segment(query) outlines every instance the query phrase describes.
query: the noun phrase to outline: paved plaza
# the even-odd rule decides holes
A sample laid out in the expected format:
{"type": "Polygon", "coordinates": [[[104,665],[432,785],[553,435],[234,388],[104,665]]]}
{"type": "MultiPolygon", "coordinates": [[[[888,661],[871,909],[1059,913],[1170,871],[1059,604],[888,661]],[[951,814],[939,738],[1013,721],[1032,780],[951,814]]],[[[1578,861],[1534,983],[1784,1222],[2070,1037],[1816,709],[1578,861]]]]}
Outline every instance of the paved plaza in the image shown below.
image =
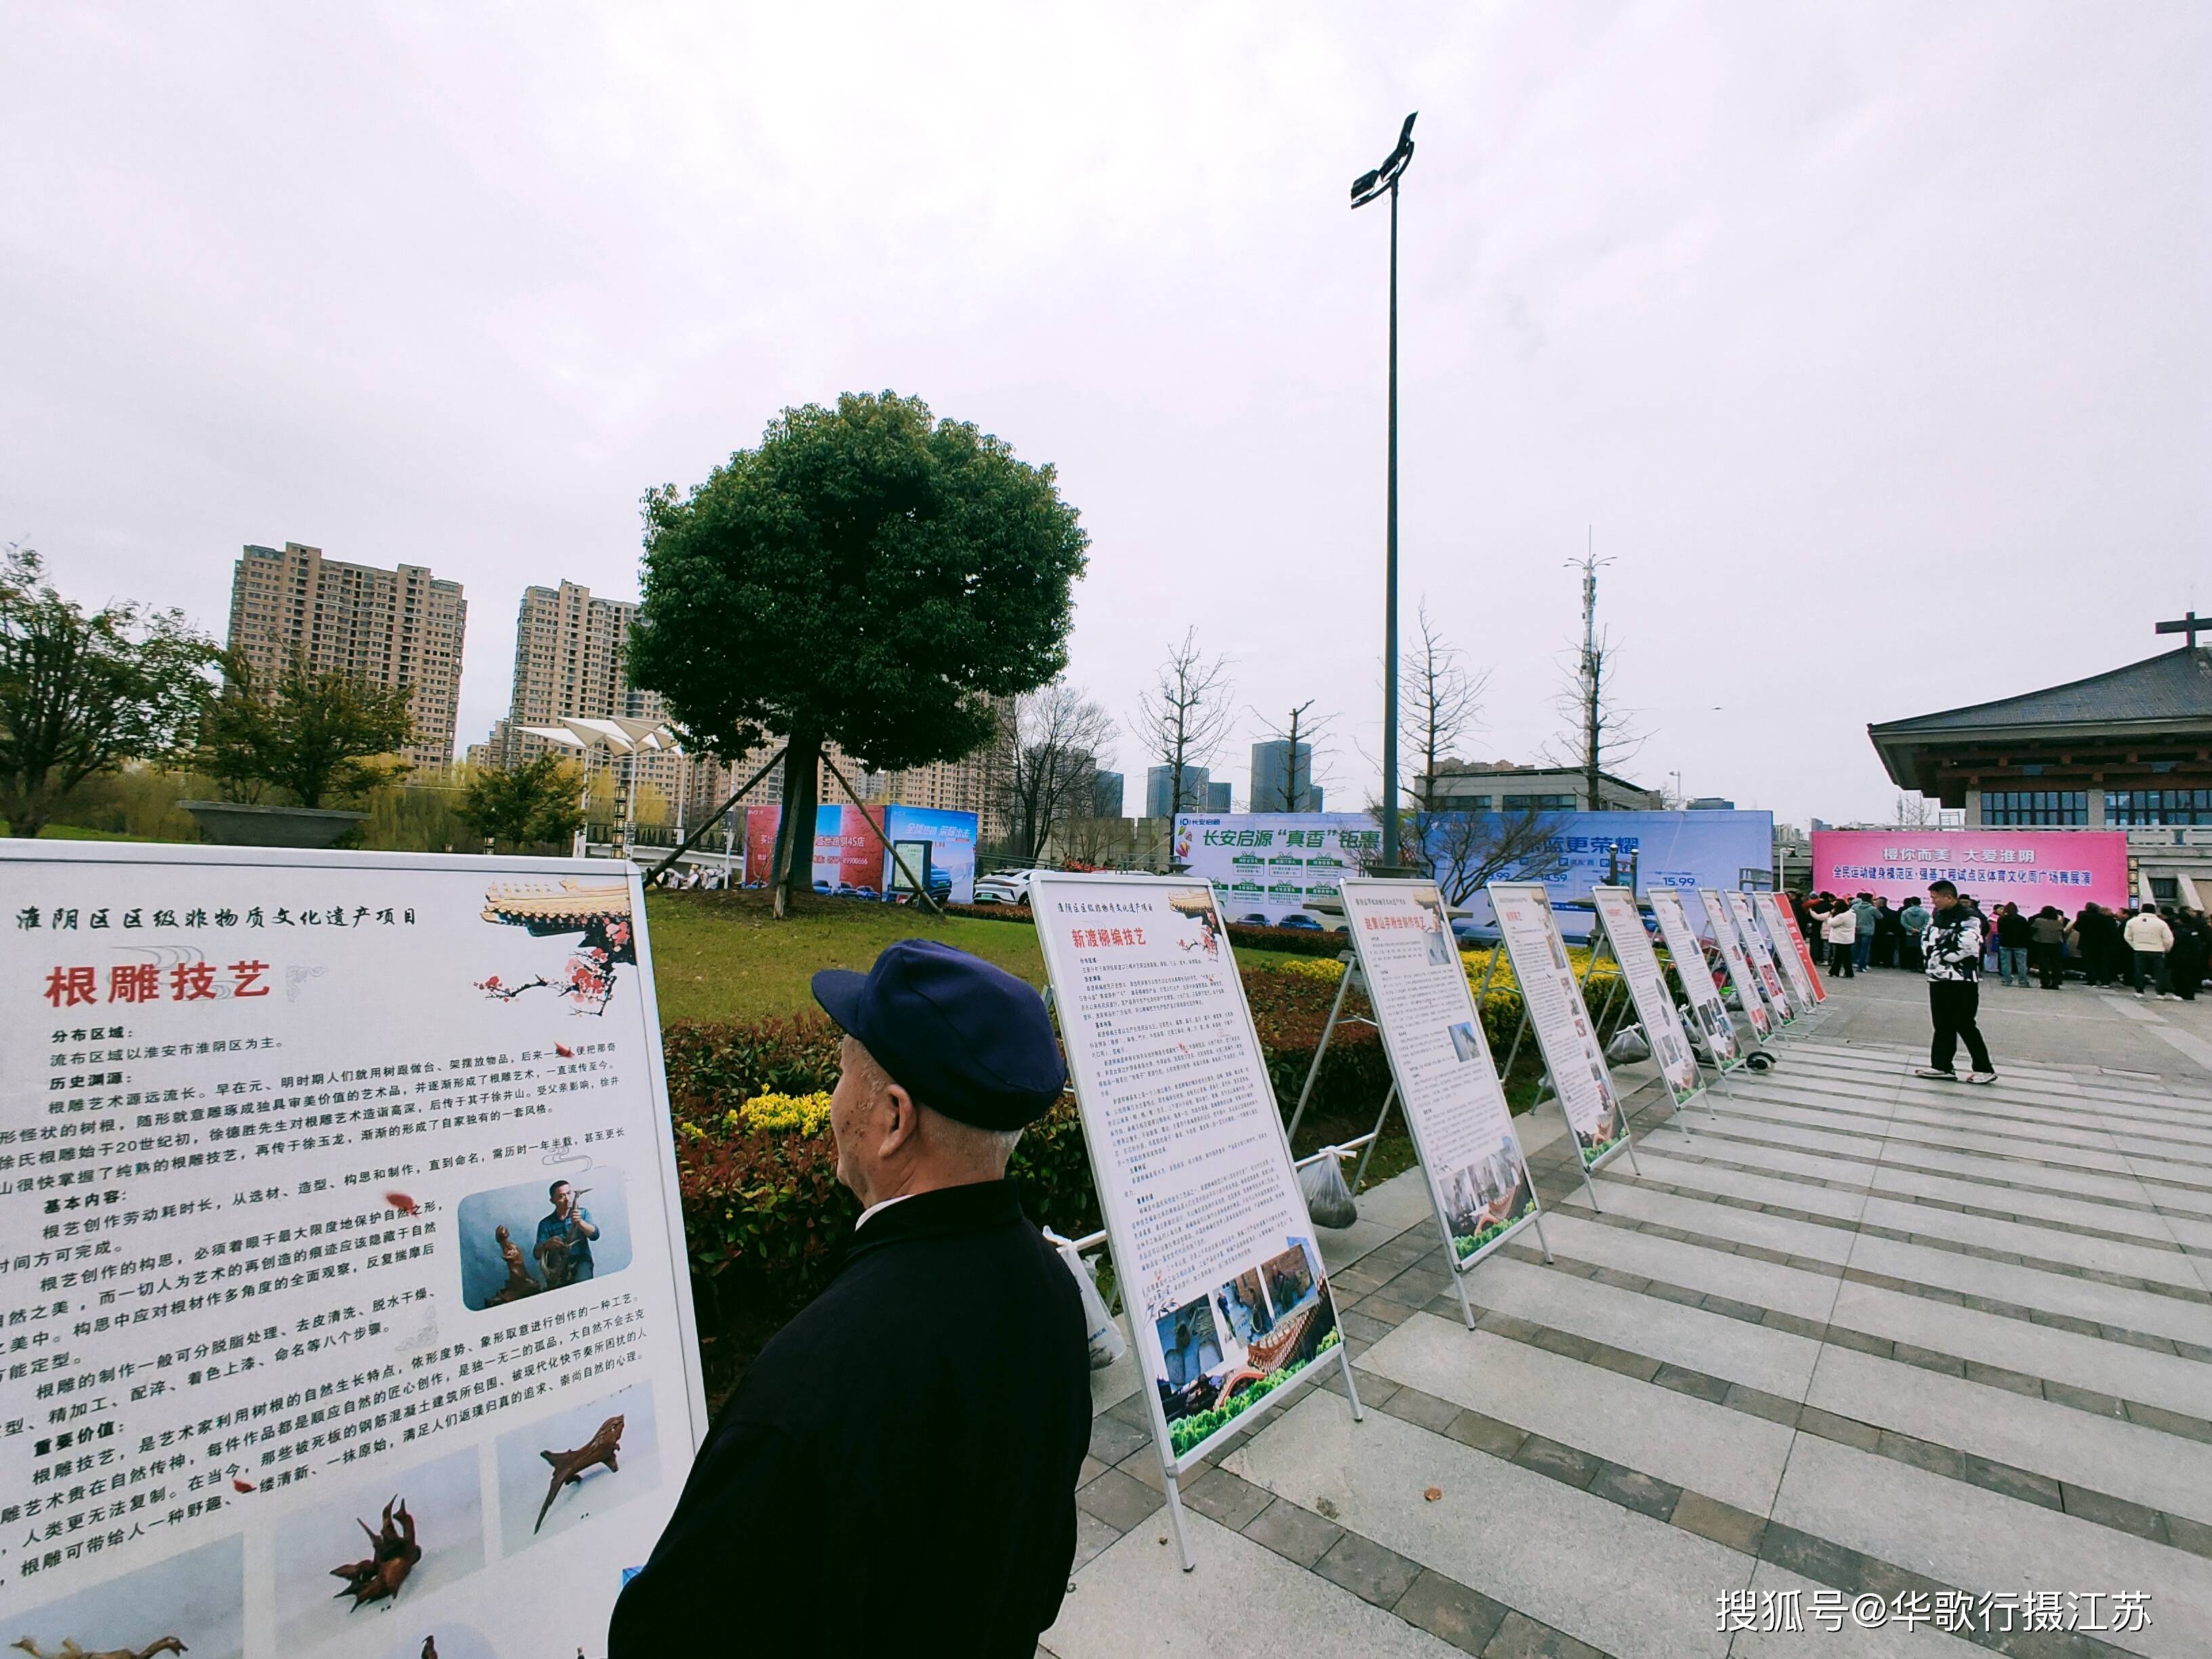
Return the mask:
{"type": "Polygon", "coordinates": [[[2212,1009],[2087,991],[1984,991],[2002,1082],[1987,1089],[1924,1081],[1925,995],[1912,976],[1880,974],[1838,987],[1818,1030],[1785,1045],[1781,1066],[1673,1117],[1647,1086],[1635,1098],[1638,1170],[1618,1159],[1584,1194],[1551,1108],[1521,1122],[1545,1200],[1550,1263],[1528,1231],[1468,1277],[1480,1328],[1465,1328],[1416,1171],[1363,1195],[1358,1227],[1322,1236],[1367,1414],[1355,1424],[1334,1376],[1247,1434],[1184,1486],[1197,1571],[1178,1571],[1142,1403],[1127,1361],[1102,1375],[1073,1591],[1043,1648],[1059,1659],[1263,1650],[1370,1656],[1559,1656],[2212,1654],[2212,1009]],[[1962,1611],[1999,1629],[1946,1634],[1962,1611]]]}

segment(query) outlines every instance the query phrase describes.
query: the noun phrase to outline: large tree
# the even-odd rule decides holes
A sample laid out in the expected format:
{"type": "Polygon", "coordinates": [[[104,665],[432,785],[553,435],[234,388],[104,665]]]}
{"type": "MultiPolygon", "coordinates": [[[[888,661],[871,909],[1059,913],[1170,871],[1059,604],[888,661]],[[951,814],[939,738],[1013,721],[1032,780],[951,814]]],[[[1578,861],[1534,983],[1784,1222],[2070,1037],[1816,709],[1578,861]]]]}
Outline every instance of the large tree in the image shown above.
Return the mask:
{"type": "Polygon", "coordinates": [[[584,822],[577,766],[549,750],[512,769],[485,768],[477,772],[455,809],[457,815],[484,838],[514,845],[566,842],[584,822]]]}
{"type": "Polygon", "coordinates": [[[410,769],[396,753],[412,738],[411,691],[406,685],[380,686],[339,672],[314,670],[296,655],[265,692],[246,660],[233,654],[225,660],[229,684],[203,718],[198,764],[234,799],[252,801],[272,787],[289,793],[301,808],[321,808],[329,799],[351,799],[378,784],[393,781],[410,769]]]}
{"type": "Polygon", "coordinates": [[[213,690],[209,671],[218,657],[214,643],[189,626],[179,611],[152,611],[134,601],[112,603],[90,614],[52,587],[37,551],[17,544],[0,552],[0,809],[15,836],[37,836],[60,801],[90,776],[131,760],[166,758],[177,752],[213,690]]]}
{"type": "Polygon", "coordinates": [[[1455,758],[1459,744],[1480,728],[1483,696],[1490,678],[1487,671],[1471,674],[1463,665],[1459,649],[1449,643],[1428,615],[1425,600],[1418,611],[1419,638],[1405,658],[1401,676],[1401,742],[1411,758],[1411,776],[1402,786],[1410,803],[1422,812],[1437,810],[1440,769],[1455,758]]]}
{"type": "Polygon", "coordinates": [[[646,495],[643,603],[627,650],[631,684],[662,694],[690,744],[734,760],[769,732],[787,740],[774,878],[777,913],[785,911],[793,884],[808,887],[819,757],[830,742],[875,770],[914,766],[972,753],[997,733],[991,697],[1017,695],[1049,682],[1064,668],[1074,582],[1085,566],[1086,534],[1056,490],[1054,468],[1020,463],[1006,443],[968,423],[937,419],[922,401],[885,392],[784,410],[754,450],[740,451],[689,492],[666,484],[646,495]]]}
{"type": "Polygon", "coordinates": [[[1000,802],[1019,856],[1034,860],[1042,854],[1054,825],[1071,817],[1091,816],[1100,752],[1114,739],[1112,716],[1081,689],[1060,678],[1015,699],[1007,763],[1000,779],[1000,802]]]}

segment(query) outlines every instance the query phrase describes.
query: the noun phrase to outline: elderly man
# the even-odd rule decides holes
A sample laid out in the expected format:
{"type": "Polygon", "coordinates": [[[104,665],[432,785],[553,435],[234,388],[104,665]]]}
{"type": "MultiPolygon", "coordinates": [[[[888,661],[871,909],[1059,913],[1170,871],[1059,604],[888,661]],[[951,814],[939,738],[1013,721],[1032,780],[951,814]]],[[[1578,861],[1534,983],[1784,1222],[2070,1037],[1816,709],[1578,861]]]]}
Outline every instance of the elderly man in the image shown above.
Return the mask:
{"type": "Polygon", "coordinates": [[[661,1659],[701,1654],[1030,1656],[1058,1613],[1075,1552],[1074,1488],[1091,1426],[1085,1317],[1073,1276],[1024,1215],[1006,1165],[1022,1129],[1054,1103],[1065,1074],[1043,1002],[1027,984],[969,955],[927,940],[891,945],[866,975],[836,969],[814,975],[814,995],[845,1032],[830,1115],[839,1177],[864,1207],[842,1265],[827,1289],[764,1347],[710,1431],[662,1539],[617,1603],[609,1659],[661,1659]]]}

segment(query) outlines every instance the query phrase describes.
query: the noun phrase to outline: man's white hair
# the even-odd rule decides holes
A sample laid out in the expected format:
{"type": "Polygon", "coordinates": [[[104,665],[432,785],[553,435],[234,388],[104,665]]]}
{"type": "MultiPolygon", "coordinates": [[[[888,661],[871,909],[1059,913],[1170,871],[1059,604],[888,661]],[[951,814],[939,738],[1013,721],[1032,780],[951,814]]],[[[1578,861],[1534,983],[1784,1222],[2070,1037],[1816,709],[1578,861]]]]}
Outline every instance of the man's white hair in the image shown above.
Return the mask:
{"type": "MultiPolygon", "coordinates": [[[[1023,1133],[1023,1129],[993,1130],[963,1122],[917,1098],[915,1103],[927,1115],[929,1136],[969,1163],[992,1169],[1002,1176],[1023,1133]]],[[[865,1044],[856,1043],[872,1074],[872,1085],[878,1093],[896,1081],[865,1044]]]]}

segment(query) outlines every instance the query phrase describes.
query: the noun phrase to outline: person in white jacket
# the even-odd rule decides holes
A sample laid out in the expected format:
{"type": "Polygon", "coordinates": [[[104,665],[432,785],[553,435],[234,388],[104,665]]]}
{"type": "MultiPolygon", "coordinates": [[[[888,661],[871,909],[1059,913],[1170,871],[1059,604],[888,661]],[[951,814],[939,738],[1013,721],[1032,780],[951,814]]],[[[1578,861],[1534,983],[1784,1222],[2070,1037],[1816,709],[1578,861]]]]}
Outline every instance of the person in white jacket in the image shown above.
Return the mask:
{"type": "Polygon", "coordinates": [[[2134,988],[2138,998],[2144,995],[2147,977],[2162,999],[2179,1000],[2171,988],[2166,958],[2175,942],[2170,925],[2154,909],[2147,907],[2124,924],[2122,938],[2132,955],[2134,988]]]}
{"type": "Polygon", "coordinates": [[[1839,978],[1855,978],[1855,945],[1857,931],[1857,917],[1852,906],[1839,903],[1824,920],[1822,926],[1823,937],[1829,947],[1830,970],[1832,976],[1839,978]]]}

